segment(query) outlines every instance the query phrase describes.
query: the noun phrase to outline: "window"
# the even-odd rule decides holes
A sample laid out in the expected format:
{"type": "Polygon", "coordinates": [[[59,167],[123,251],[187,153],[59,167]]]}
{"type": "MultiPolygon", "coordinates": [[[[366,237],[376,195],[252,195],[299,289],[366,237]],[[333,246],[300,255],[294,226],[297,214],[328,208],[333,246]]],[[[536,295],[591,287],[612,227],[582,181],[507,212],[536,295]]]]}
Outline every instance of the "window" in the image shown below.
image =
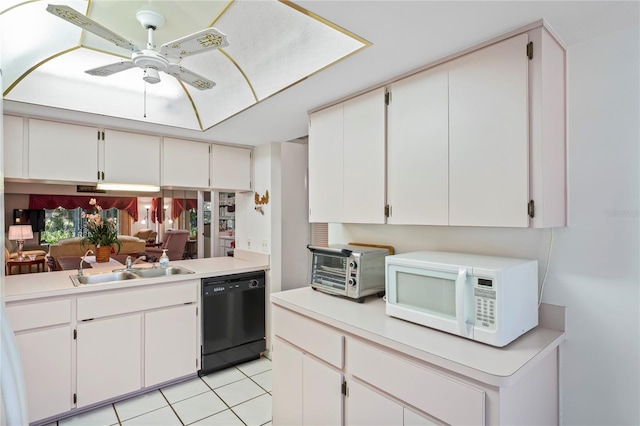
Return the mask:
{"type": "MultiPolygon", "coordinates": [[[[60,240],[75,237],[81,237],[84,231],[86,220],[82,218],[82,208],[68,209],[59,207],[55,209],[45,209],[45,230],[41,233],[40,240],[45,243],[52,244],[60,240]]],[[[112,218],[118,226],[119,211],[115,208],[102,210],[101,215],[104,220],[112,218]]]]}

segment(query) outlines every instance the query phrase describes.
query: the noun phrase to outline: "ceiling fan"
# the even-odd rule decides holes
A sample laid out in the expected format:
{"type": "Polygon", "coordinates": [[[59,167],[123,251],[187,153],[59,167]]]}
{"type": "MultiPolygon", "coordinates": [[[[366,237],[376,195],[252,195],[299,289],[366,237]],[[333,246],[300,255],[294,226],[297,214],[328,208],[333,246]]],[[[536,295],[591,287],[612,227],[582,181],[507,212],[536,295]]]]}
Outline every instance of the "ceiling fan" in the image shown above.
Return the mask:
{"type": "Polygon", "coordinates": [[[46,10],[54,15],[67,21],[118,46],[132,51],[131,60],[114,63],[85,71],[88,74],[96,76],[108,76],[121,71],[136,67],[144,70],[143,79],[147,82],[153,84],[160,82],[159,70],[164,72],[200,90],[205,90],[213,88],[214,82],[176,63],[171,63],[170,59],[178,60],[187,56],[225,47],[229,45],[226,35],[213,28],[208,28],[187,36],[163,44],[158,51],[154,49],[153,32],[165,23],[164,17],[157,12],[146,10],[138,11],[135,16],[140,23],[148,32],[148,40],[146,49],[141,49],[122,37],[72,8],[64,5],[55,5],[49,4],[46,10]]]}

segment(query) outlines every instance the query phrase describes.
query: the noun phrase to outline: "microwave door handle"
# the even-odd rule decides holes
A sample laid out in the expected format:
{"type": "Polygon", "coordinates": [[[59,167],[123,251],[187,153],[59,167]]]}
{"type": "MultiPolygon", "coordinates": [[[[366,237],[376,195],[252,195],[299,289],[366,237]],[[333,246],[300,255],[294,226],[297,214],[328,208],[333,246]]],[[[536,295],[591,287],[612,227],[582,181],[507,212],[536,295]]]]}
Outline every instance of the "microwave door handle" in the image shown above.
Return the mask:
{"type": "Polygon", "coordinates": [[[459,331],[461,335],[466,337],[469,335],[469,331],[467,327],[467,321],[465,305],[465,290],[467,279],[467,268],[463,268],[459,268],[455,284],[456,288],[456,317],[458,324],[459,331]]]}

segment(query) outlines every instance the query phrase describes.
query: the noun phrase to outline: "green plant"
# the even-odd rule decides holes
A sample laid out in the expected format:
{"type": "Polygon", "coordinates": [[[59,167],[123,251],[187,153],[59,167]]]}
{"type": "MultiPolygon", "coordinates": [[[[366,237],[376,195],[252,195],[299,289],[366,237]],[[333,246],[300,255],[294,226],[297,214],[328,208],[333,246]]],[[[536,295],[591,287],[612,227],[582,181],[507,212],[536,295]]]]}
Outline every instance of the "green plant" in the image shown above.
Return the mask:
{"type": "Polygon", "coordinates": [[[86,235],[81,240],[81,246],[90,243],[94,245],[98,248],[100,247],[117,245],[117,252],[119,252],[121,248],[121,243],[117,237],[117,227],[113,218],[110,218],[103,220],[100,214],[102,208],[96,203],[96,199],[92,198],[89,203],[91,205],[95,207],[92,213],[83,212],[82,217],[87,219],[86,228],[86,235]]]}

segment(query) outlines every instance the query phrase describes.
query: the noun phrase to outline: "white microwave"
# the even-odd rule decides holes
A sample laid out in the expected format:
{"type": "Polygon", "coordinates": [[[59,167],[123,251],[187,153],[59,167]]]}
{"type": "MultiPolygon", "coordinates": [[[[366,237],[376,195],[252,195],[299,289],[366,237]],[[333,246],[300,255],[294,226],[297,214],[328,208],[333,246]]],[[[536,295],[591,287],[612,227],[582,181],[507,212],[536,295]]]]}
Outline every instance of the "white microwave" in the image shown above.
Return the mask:
{"type": "Polygon", "coordinates": [[[457,253],[423,251],[389,256],[385,258],[386,290],[386,313],[391,316],[494,346],[503,347],[521,335],[538,325],[538,268],[536,260],[530,260],[457,253]]]}

